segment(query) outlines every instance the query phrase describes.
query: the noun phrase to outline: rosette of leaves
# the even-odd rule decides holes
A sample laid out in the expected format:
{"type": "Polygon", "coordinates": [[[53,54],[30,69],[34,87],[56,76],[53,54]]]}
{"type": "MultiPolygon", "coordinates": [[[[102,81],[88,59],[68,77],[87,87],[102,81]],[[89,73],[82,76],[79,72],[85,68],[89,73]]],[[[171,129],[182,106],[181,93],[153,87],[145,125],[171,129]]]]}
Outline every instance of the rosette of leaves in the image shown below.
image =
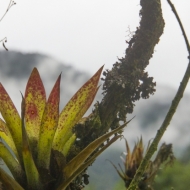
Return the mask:
{"type": "MultiPolygon", "coordinates": [[[[144,153],[148,151],[149,145],[148,143],[148,145],[145,151],[144,152],[144,147],[142,138],[138,140],[133,149],[133,151],[131,151],[129,146],[127,140],[125,140],[126,146],[126,154],[124,151],[125,158],[121,156],[121,158],[124,164],[124,171],[120,165],[119,166],[121,170],[118,170],[116,166],[111,162],[118,174],[123,180],[125,183],[126,190],[128,188],[136,173],[138,168],[140,165],[144,157],[144,153]]],[[[138,190],[153,190],[153,187],[154,179],[159,169],[162,164],[165,164],[165,166],[169,164],[173,164],[173,162],[175,158],[173,154],[172,148],[172,144],[168,144],[163,143],[160,148],[154,160],[155,161],[149,161],[149,163],[138,186],[138,190]]]]}
{"type": "MultiPolygon", "coordinates": [[[[101,67],[76,93],[65,106],[63,110],[59,113],[60,90],[60,84],[61,76],[60,74],[47,100],[45,90],[41,79],[38,70],[34,68],[28,81],[26,88],[25,94],[22,98],[21,109],[21,116],[20,116],[11,99],[2,84],[0,82],[0,112],[3,118],[4,119],[0,119],[0,157],[9,169],[12,175],[10,175],[0,167],[0,180],[2,189],[10,190],[42,190],[55,189],[57,190],[72,189],[69,184],[92,163],[98,155],[119,138],[121,137],[120,135],[114,136],[108,141],[106,141],[109,137],[121,130],[126,124],[123,125],[112,131],[97,138],[86,147],[82,149],[79,153],[72,158],[67,158],[72,145],[76,140],[76,135],[73,131],[73,128],[83,116],[93,101],[98,89],[98,83],[103,67],[101,67]]],[[[82,189],[80,186],[74,188],[82,189]]]]}

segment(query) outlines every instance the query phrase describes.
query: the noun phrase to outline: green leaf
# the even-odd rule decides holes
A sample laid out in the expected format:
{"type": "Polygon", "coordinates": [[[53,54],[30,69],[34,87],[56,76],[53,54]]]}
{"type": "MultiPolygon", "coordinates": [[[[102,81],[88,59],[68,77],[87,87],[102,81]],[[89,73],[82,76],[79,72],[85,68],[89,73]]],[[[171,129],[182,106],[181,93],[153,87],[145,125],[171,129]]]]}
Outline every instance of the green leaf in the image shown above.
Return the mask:
{"type": "Polygon", "coordinates": [[[76,139],[76,134],[73,134],[66,143],[63,150],[63,155],[66,156],[67,156],[68,153],[71,147],[74,143],[76,139]]]}
{"type": "Polygon", "coordinates": [[[46,169],[49,169],[50,160],[50,156],[52,145],[53,140],[57,127],[59,116],[59,111],[60,91],[60,83],[61,75],[60,75],[57,80],[51,92],[47,102],[46,105],[42,119],[42,121],[40,131],[38,146],[38,160],[37,158],[38,166],[41,167],[42,167],[46,169]]]}
{"type": "MultiPolygon", "coordinates": [[[[121,173],[118,169],[115,165],[115,164],[112,163],[112,161],[108,160],[112,165],[115,169],[119,176],[124,180],[130,180],[130,178],[125,174],[123,170],[121,170],[121,173]]],[[[119,166],[120,166],[120,165],[119,164],[119,166]]]]}
{"type": "Polygon", "coordinates": [[[120,135],[116,135],[118,136],[113,137],[110,141],[99,150],[91,157],[76,170],[68,179],[64,180],[64,182],[59,186],[57,190],[62,190],[66,188],[76,177],[90,165],[91,165],[98,156],[106,149],[117,140],[117,139],[123,137],[120,135]]]}
{"type": "Polygon", "coordinates": [[[8,127],[7,127],[5,122],[0,118],[0,137],[4,140],[14,153],[17,158],[18,159],[19,159],[17,150],[16,149],[15,145],[9,130],[8,127]]]}
{"type": "Polygon", "coordinates": [[[11,172],[14,178],[21,184],[23,183],[25,178],[24,173],[24,171],[23,171],[21,166],[17,159],[14,157],[13,156],[7,148],[3,142],[0,142],[0,159],[1,157],[11,172]]]}
{"type": "Polygon", "coordinates": [[[4,189],[11,190],[25,190],[11,177],[0,167],[0,181],[4,184],[2,185],[6,188],[4,189]]]}
{"type": "Polygon", "coordinates": [[[125,123],[121,126],[115,129],[108,133],[103,135],[97,139],[95,140],[91,143],[84,149],[75,157],[68,163],[64,169],[64,174],[66,178],[66,179],[70,177],[86,160],[97,148],[111,136],[116,133],[120,131],[128,124],[131,120],[125,123]]]}
{"type": "Polygon", "coordinates": [[[44,110],[46,102],[46,95],[44,87],[38,71],[36,68],[34,68],[30,76],[26,87],[25,96],[25,115],[26,129],[30,144],[32,151],[33,152],[34,152],[37,146],[37,142],[39,137],[39,133],[41,122],[42,117],[44,110]]]}
{"type": "Polygon", "coordinates": [[[0,111],[12,136],[13,139],[19,155],[21,161],[22,159],[22,151],[21,153],[22,147],[22,137],[21,126],[21,122],[20,117],[17,110],[14,105],[8,94],[0,82],[0,111]]]}
{"type": "Polygon", "coordinates": [[[95,74],[92,78],[87,81],[76,93],[67,104],[60,114],[58,125],[55,136],[53,144],[53,149],[57,150],[61,152],[63,151],[64,146],[67,141],[72,135],[71,131],[73,126],[79,121],[88,109],[90,106],[96,94],[98,88],[97,87],[102,69],[104,68],[102,66],[95,74]]]}
{"type": "Polygon", "coordinates": [[[37,169],[32,156],[29,145],[27,134],[25,128],[24,120],[25,110],[25,101],[23,95],[22,97],[21,111],[22,129],[22,133],[23,145],[22,149],[23,157],[24,166],[26,174],[27,180],[28,188],[32,190],[40,189],[41,187],[40,176],[37,169]]]}

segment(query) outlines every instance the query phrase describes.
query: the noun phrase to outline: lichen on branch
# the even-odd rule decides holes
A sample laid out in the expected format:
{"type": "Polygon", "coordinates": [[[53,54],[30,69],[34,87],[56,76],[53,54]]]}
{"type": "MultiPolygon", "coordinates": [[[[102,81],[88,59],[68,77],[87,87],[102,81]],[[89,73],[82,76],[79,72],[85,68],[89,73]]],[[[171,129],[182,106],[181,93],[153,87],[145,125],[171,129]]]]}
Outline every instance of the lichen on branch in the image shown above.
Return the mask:
{"type": "Polygon", "coordinates": [[[153,80],[153,77],[149,77],[147,72],[145,72],[145,69],[149,63],[149,61],[153,55],[154,51],[154,48],[159,41],[159,39],[163,32],[164,25],[164,21],[162,15],[161,4],[160,0],[141,0],[140,4],[142,7],[139,14],[141,18],[140,25],[128,43],[128,47],[127,47],[125,56],[117,61],[113,66],[112,70],[108,70],[103,73],[105,77],[104,76],[103,82],[104,80],[103,88],[104,92],[104,97],[99,107],[100,109],[100,116],[103,124],[109,125],[106,128],[111,124],[114,118],[118,117],[119,120],[125,120],[127,113],[132,113],[134,106],[134,102],[142,98],[149,98],[149,96],[155,92],[155,88],[156,84],[153,80]]]}
{"type": "Polygon", "coordinates": [[[87,146],[94,140],[105,133],[109,130],[119,127],[119,121],[125,121],[127,113],[133,113],[134,103],[141,98],[149,98],[150,95],[154,93],[156,84],[153,80],[153,77],[149,77],[145,69],[149,63],[149,61],[153,55],[155,46],[159,41],[161,35],[165,24],[162,15],[161,4],[160,0],[141,0],[140,4],[142,7],[139,14],[141,18],[140,25],[128,43],[128,46],[125,52],[126,53],[124,57],[120,59],[114,64],[112,69],[104,71],[103,86],[103,98],[101,102],[97,102],[92,113],[87,117],[82,119],[74,128],[78,141],[73,145],[72,150],[66,158],[70,160],[82,149],[87,146]]]}
{"type": "MultiPolygon", "coordinates": [[[[139,14],[141,18],[140,25],[131,39],[128,43],[125,56],[116,62],[111,70],[107,70],[103,72],[104,77],[102,80],[104,81],[103,88],[103,93],[104,97],[100,103],[96,103],[92,114],[88,117],[84,119],[75,126],[75,131],[79,140],[75,146],[79,149],[86,146],[95,139],[99,136],[107,132],[110,128],[113,129],[119,126],[119,121],[125,121],[127,113],[133,113],[134,103],[141,98],[147,98],[155,92],[155,87],[156,83],[153,81],[153,77],[149,77],[147,72],[145,72],[145,68],[149,63],[150,58],[152,57],[154,52],[154,48],[159,41],[160,36],[162,35],[164,26],[165,24],[162,15],[161,5],[160,0],[141,0],[140,3],[142,7],[139,14]]],[[[75,151],[71,153],[75,155],[75,151]]]]}

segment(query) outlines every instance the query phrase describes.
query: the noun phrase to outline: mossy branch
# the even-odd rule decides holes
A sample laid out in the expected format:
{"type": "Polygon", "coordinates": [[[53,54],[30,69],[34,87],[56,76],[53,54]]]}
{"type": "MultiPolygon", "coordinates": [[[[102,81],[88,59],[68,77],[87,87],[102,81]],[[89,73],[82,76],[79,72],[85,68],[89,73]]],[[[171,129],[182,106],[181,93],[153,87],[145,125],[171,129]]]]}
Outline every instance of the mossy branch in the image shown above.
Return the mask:
{"type": "MultiPolygon", "coordinates": [[[[127,42],[128,46],[126,50],[126,55],[113,65],[113,67],[111,70],[107,70],[102,74],[104,75],[103,94],[104,96],[101,102],[96,104],[93,113],[81,123],[75,129],[77,136],[80,140],[79,145],[75,145],[80,149],[86,147],[87,145],[99,136],[107,132],[110,128],[113,129],[119,127],[119,121],[125,121],[127,113],[132,113],[135,105],[134,103],[141,98],[145,99],[155,92],[155,87],[156,83],[153,81],[153,77],[149,77],[147,72],[145,72],[145,68],[149,63],[149,61],[153,55],[155,46],[159,41],[160,36],[162,35],[164,26],[165,24],[162,15],[161,5],[160,0],[141,0],[140,4],[142,7],[139,14],[141,18],[140,25],[131,39],[127,42]],[[84,132],[81,132],[81,129],[84,129],[84,132]]],[[[71,153],[70,157],[73,157],[76,153],[75,151],[71,153]]]]}
{"type": "Polygon", "coordinates": [[[141,18],[140,25],[131,39],[127,42],[128,46],[126,50],[126,55],[113,65],[113,67],[111,70],[107,70],[102,74],[104,75],[103,94],[104,96],[101,102],[96,104],[92,114],[88,117],[84,119],[76,125],[74,129],[77,137],[80,140],[74,145],[72,150],[67,157],[68,161],[78,154],[76,150],[81,150],[89,144],[94,140],[105,133],[111,128],[112,129],[119,127],[119,121],[125,121],[127,113],[133,113],[134,103],[141,98],[147,98],[155,92],[155,87],[156,83],[153,81],[153,77],[149,77],[147,72],[145,72],[145,69],[148,64],[150,59],[153,55],[155,46],[159,41],[160,36],[162,35],[164,26],[165,24],[162,15],[161,5],[160,0],[141,0],[140,4],[142,7],[139,14],[141,18]]]}
{"type": "MultiPolygon", "coordinates": [[[[179,103],[182,98],[186,87],[189,80],[190,74],[190,61],[189,63],[185,73],[181,83],[175,96],[172,102],[168,112],[162,124],[149,148],[148,152],[147,152],[132,181],[128,189],[129,190],[136,190],[136,188],[140,182],[143,174],[149,162],[149,161],[156,150],[157,150],[158,144],[164,133],[169,125],[172,118],[177,108],[179,103]]],[[[175,9],[174,5],[168,0],[168,2],[172,8],[173,11],[177,19],[184,36],[187,48],[189,54],[190,56],[190,49],[187,37],[184,29],[176,10],[175,9]]]]}
{"type": "Polygon", "coordinates": [[[154,51],[154,48],[159,41],[159,39],[163,32],[164,25],[164,21],[162,16],[161,5],[160,0],[141,0],[140,4],[142,7],[139,14],[141,18],[140,25],[137,29],[135,33],[128,43],[128,47],[126,50],[126,54],[124,58],[119,59],[119,62],[116,62],[113,67],[112,70],[104,72],[105,77],[103,87],[104,93],[104,97],[99,107],[100,112],[100,116],[105,132],[111,126],[114,120],[121,120],[125,121],[126,114],[133,112],[134,102],[142,98],[146,99],[155,92],[155,87],[156,83],[153,82],[153,78],[148,76],[148,74],[144,71],[148,64],[150,59],[153,55],[154,51]]]}

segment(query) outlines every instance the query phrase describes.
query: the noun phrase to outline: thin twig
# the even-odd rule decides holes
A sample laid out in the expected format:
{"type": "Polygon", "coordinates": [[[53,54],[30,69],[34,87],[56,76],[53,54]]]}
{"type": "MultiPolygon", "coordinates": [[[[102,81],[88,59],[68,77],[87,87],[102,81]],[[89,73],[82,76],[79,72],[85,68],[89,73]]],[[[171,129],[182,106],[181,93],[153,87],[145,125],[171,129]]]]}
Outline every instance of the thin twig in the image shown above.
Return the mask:
{"type": "MultiPolygon", "coordinates": [[[[13,0],[10,0],[9,4],[5,12],[1,18],[0,17],[0,22],[1,22],[11,7],[16,4],[13,0]]],[[[7,46],[6,48],[5,44],[7,41],[7,37],[5,37],[1,40],[0,41],[1,43],[2,41],[2,44],[6,51],[8,51],[7,46]]]]}
{"type": "Polygon", "coordinates": [[[8,51],[7,46],[6,48],[5,44],[7,41],[7,37],[6,37],[1,40],[0,41],[1,43],[2,41],[3,47],[4,47],[6,51],[8,51]]]}
{"type": "Polygon", "coordinates": [[[186,34],[183,26],[181,21],[175,8],[175,7],[170,0],[167,0],[174,14],[175,15],[177,20],[179,24],[184,37],[187,48],[189,54],[190,56],[190,45],[186,34]]]}
{"type": "Polygon", "coordinates": [[[0,19],[0,23],[1,22],[11,7],[16,4],[14,1],[10,0],[9,4],[4,14],[0,19]]]}
{"type": "MultiPolygon", "coordinates": [[[[190,74],[190,61],[184,75],[182,82],[181,82],[177,92],[172,102],[169,110],[162,124],[149,148],[149,149],[139,167],[128,189],[129,190],[135,190],[142,178],[142,176],[149,162],[149,161],[156,150],[157,150],[158,144],[164,133],[169,125],[174,114],[177,108],[179,103],[182,98],[186,87],[189,80],[190,74]]],[[[172,9],[174,12],[176,17],[184,36],[186,45],[189,53],[190,53],[189,43],[182,24],[173,4],[168,0],[168,1],[171,7],[172,4],[172,9]]]]}

